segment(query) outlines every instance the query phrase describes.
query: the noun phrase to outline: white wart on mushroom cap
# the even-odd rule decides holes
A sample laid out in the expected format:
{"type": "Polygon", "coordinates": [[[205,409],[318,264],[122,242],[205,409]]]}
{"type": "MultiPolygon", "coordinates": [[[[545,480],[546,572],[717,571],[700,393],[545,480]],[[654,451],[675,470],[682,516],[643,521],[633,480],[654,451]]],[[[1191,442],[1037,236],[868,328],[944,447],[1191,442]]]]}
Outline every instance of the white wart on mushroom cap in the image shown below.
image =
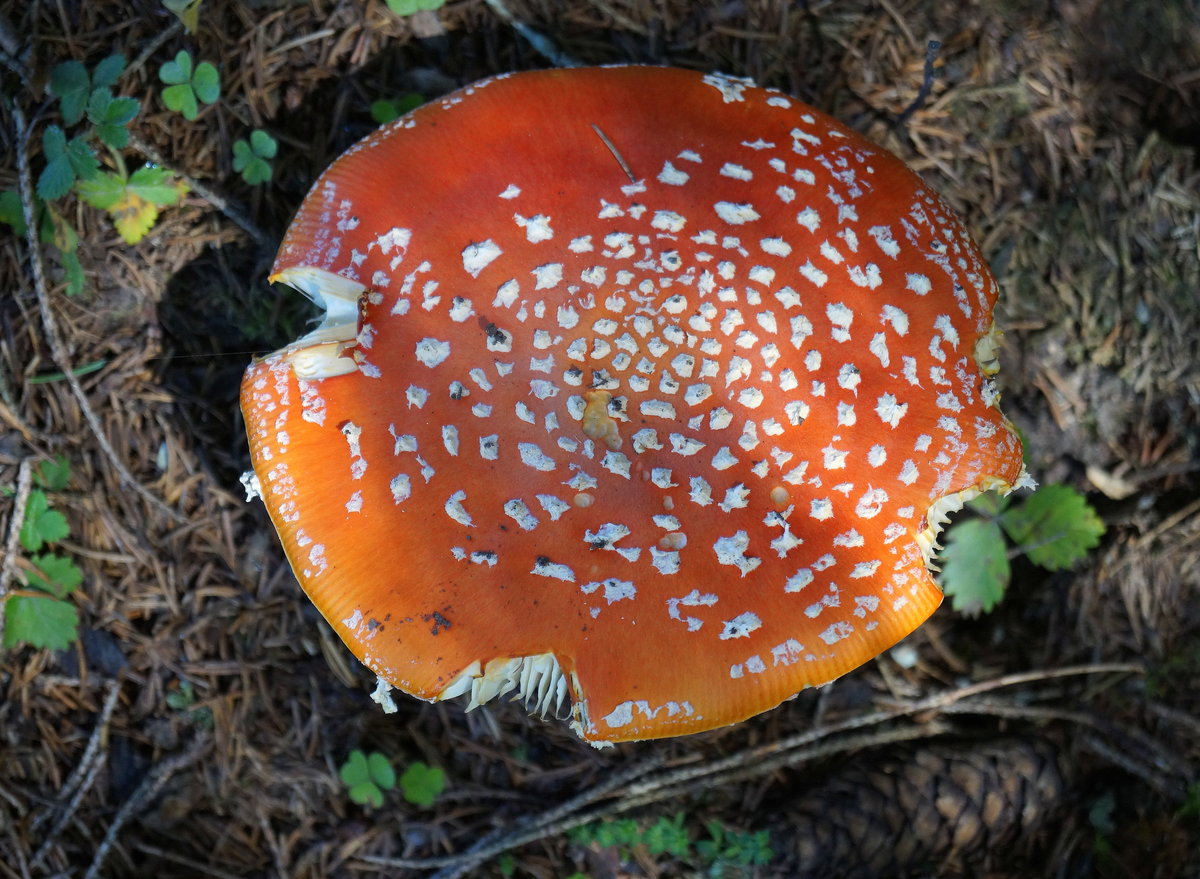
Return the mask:
{"type": "Polygon", "coordinates": [[[328,309],[324,323],[307,337],[249,367],[241,399],[261,491],[301,585],[354,652],[382,679],[425,700],[471,692],[473,704],[510,689],[542,711],[573,703],[573,727],[591,741],[643,739],[700,731],[745,719],[862,664],[915,629],[941,602],[926,562],[944,512],[978,489],[1009,489],[1025,480],[1019,442],[997,407],[992,309],[997,286],[961,222],[897,159],[811,107],[737,79],[666,69],[629,67],[524,73],[485,81],[413,112],[355,146],[321,177],[302,206],[279,253],[273,279],[292,285],[328,309]]]}

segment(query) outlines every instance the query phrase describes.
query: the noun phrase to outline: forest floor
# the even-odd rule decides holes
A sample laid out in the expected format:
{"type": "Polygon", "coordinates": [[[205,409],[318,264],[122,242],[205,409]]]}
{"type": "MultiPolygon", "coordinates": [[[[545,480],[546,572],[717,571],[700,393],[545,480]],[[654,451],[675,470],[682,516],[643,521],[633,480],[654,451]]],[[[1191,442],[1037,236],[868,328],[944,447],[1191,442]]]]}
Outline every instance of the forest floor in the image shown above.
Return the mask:
{"type": "Polygon", "coordinates": [[[245,502],[238,477],[250,466],[236,395],[247,361],[298,336],[311,313],[300,298],[265,281],[276,244],[316,175],[372,127],[371,102],[416,94],[428,99],[493,73],[549,66],[484,0],[452,0],[436,12],[402,19],[377,0],[204,0],[193,33],[156,0],[34,1],[0,8],[0,190],[18,192],[22,149],[36,179],[55,153],[43,132],[64,119],[46,87],[56,63],[122,54],[129,62],[113,90],[141,102],[122,156],[130,171],[148,160],[186,176],[191,190],[134,245],[124,243],[107,214],[68,195],[54,201],[60,239],[38,248],[46,279],[38,284],[25,237],[0,232],[0,599],[31,594],[25,582],[39,552],[67,558],[83,577],[67,599],[79,614],[79,639],[58,650],[15,645],[0,650],[0,876],[216,877],[441,876],[899,875],[1200,877],[1200,106],[1200,14],[1189,0],[1141,4],[1080,0],[848,0],[841,2],[630,0],[510,0],[508,9],[571,57],[588,64],[646,61],[751,77],[825,110],[907,160],[965,219],[1000,280],[1004,409],[1023,433],[1034,478],[1083,491],[1108,527],[1100,545],[1072,569],[1049,574],[1016,557],[1011,586],[994,612],[969,620],[946,604],[902,646],[831,685],[734,727],[689,737],[599,750],[505,702],[464,714],[461,704],[401,700],[399,714],[384,716],[369,696],[373,683],[298,589],[261,504],[245,502]],[[399,771],[419,764],[443,771],[447,786],[428,806],[390,790],[376,810],[352,803],[337,773],[353,748],[383,753],[399,771]],[[158,69],[183,49],[220,69],[221,96],[191,121],[164,106],[158,69]],[[270,182],[251,187],[233,167],[234,144],[258,128],[278,143],[270,182]],[[927,40],[942,41],[931,95],[899,125],[922,85],[927,40]],[[41,516],[51,542],[35,553],[16,539],[23,511],[41,516]],[[71,291],[70,254],[78,258],[83,289],[71,291]],[[610,820],[588,834],[567,829],[582,820],[610,820]],[[910,798],[886,787],[911,775],[910,798]]]}

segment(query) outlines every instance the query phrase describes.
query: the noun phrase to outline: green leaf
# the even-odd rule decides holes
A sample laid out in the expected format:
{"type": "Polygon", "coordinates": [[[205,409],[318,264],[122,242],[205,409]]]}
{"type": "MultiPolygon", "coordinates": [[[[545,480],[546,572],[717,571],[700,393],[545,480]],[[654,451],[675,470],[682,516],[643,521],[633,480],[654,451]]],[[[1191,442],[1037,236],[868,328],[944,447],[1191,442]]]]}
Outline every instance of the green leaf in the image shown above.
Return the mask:
{"type": "Polygon", "coordinates": [[[51,69],[49,85],[51,92],[60,99],[60,110],[65,124],[73,125],[82,119],[90,93],[91,86],[85,66],[77,60],[58,63],[51,69]]]}
{"type": "Polygon", "coordinates": [[[446,782],[444,771],[436,767],[431,767],[422,762],[418,761],[409,765],[401,776],[399,781],[402,792],[407,801],[417,806],[430,807],[445,788],[446,782]]]}
{"type": "Polygon", "coordinates": [[[972,518],[949,527],[946,546],[941,555],[942,570],[940,579],[943,592],[951,598],[954,609],[967,616],[975,616],[982,612],[990,612],[1003,596],[1011,575],[1005,542],[999,525],[994,521],[972,518]]]}
{"type": "Polygon", "coordinates": [[[185,84],[190,83],[193,64],[191,54],[186,50],[180,50],[176,55],[174,60],[166,62],[160,67],[159,76],[161,81],[166,84],[185,84]]]}
{"type": "Polygon", "coordinates": [[[7,601],[5,610],[6,616],[4,638],[4,647],[12,648],[25,643],[37,648],[66,649],[78,636],[78,611],[73,604],[47,596],[12,595],[7,601]]]}
{"type": "Polygon", "coordinates": [[[113,54],[98,63],[93,72],[91,86],[97,88],[110,87],[114,85],[126,66],[126,58],[120,54],[113,54]]]}
{"type": "Polygon", "coordinates": [[[339,771],[339,778],[347,788],[353,788],[358,785],[370,782],[369,768],[365,754],[360,749],[353,749],[339,771]]]}
{"type": "Polygon", "coordinates": [[[158,166],[146,165],[132,172],[127,189],[142,199],[158,207],[170,206],[178,203],[186,188],[171,173],[168,169],[158,166]]]}
{"type": "Polygon", "coordinates": [[[374,808],[380,808],[383,804],[383,797],[382,793],[374,783],[367,781],[350,788],[349,793],[350,798],[358,804],[374,808]]]}
{"type": "Polygon", "coordinates": [[[57,598],[63,598],[78,587],[82,582],[84,576],[72,558],[51,554],[42,554],[30,559],[37,570],[27,575],[27,586],[46,592],[57,598]]]}
{"type": "Polygon", "coordinates": [[[99,174],[99,164],[91,148],[82,137],[77,137],[68,142],[61,128],[51,125],[43,132],[43,153],[48,163],[39,178],[37,189],[39,197],[45,200],[53,200],[66,194],[77,178],[89,179],[99,174]]]}
{"type": "Polygon", "coordinates": [[[370,108],[370,114],[373,120],[380,125],[386,124],[398,118],[401,114],[395,101],[381,99],[371,103],[370,108]]]}
{"type": "Polygon", "coordinates": [[[163,101],[167,108],[173,111],[181,113],[187,120],[192,121],[198,116],[198,106],[192,86],[188,83],[167,86],[162,94],[163,101]]]}
{"type": "Polygon", "coordinates": [[[82,264],[75,249],[60,251],[63,267],[66,277],[66,293],[71,296],[76,296],[82,293],[85,287],[86,279],[82,264]]]}
{"type": "Polygon", "coordinates": [[[396,774],[391,764],[383,754],[374,751],[367,758],[368,771],[371,779],[381,790],[392,790],[396,785],[396,774]]]}
{"type": "Polygon", "coordinates": [[[643,841],[651,855],[669,854],[678,858],[684,858],[688,856],[691,841],[687,829],[683,826],[684,818],[683,813],[678,813],[671,819],[662,817],[644,831],[643,841]]]}
{"type": "Polygon", "coordinates": [[[370,107],[371,116],[376,123],[382,125],[388,123],[418,107],[425,103],[424,95],[415,93],[408,93],[395,100],[378,100],[372,103],[370,107]]]}
{"type": "Polygon", "coordinates": [[[275,139],[265,131],[257,129],[250,135],[250,146],[256,156],[261,158],[268,159],[275,157],[277,150],[277,143],[275,139]]]}
{"type": "Polygon", "coordinates": [[[37,552],[47,543],[55,542],[69,536],[69,527],[65,518],[60,512],[50,509],[49,502],[44,492],[39,489],[30,492],[26,507],[25,516],[19,535],[21,545],[29,552],[37,552]]]}
{"type": "Polygon", "coordinates": [[[207,104],[213,104],[220,96],[220,79],[218,69],[208,61],[198,64],[192,79],[192,84],[198,99],[207,104]]]}
{"type": "Polygon", "coordinates": [[[218,70],[208,61],[194,66],[192,56],[185,50],[181,50],[174,59],[163,64],[159,72],[159,77],[168,87],[163,90],[163,100],[168,109],[179,112],[190,121],[197,117],[199,108],[198,101],[210,104],[216,101],[220,93],[220,82],[218,70]]]}
{"type": "Polygon", "coordinates": [[[1023,550],[1031,561],[1049,570],[1059,570],[1071,567],[1097,545],[1105,530],[1104,524],[1084,496],[1069,486],[1061,485],[1048,485],[1039,489],[1021,504],[1006,511],[1000,518],[1000,523],[1014,543],[1023,550]]]}
{"type": "Polygon", "coordinates": [[[94,151],[83,136],[77,136],[69,141],[66,146],[66,154],[77,177],[84,180],[91,179],[99,173],[99,164],[94,151]]]}
{"type": "Polygon", "coordinates": [[[239,139],[233,146],[233,166],[235,171],[239,171],[246,182],[251,185],[257,185],[270,181],[273,172],[271,165],[267,160],[274,157],[277,151],[277,142],[266,131],[256,130],[251,134],[249,141],[239,139]]]}
{"type": "Polygon", "coordinates": [[[65,456],[60,455],[52,459],[39,462],[34,471],[34,481],[41,487],[51,491],[60,491],[66,488],[69,482],[71,474],[71,465],[65,456]]]}
{"type": "Polygon", "coordinates": [[[118,202],[124,193],[127,183],[125,179],[115,172],[103,172],[91,180],[81,181],[76,186],[76,194],[88,205],[103,210],[109,210],[118,202]]]}
{"type": "Polygon", "coordinates": [[[233,143],[233,167],[235,171],[242,172],[255,157],[251,148],[247,141],[243,139],[239,139],[233,143]]]}
{"type": "Polygon", "coordinates": [[[174,178],[167,169],[147,165],[134,171],[128,180],[115,173],[103,173],[94,180],[80,182],[75,189],[81,198],[90,205],[108,211],[119,233],[127,243],[135,244],[145,236],[157,220],[159,208],[177,203],[187,189],[186,184],[174,178]]]}
{"type": "Polygon", "coordinates": [[[402,17],[412,15],[419,11],[435,10],[444,5],[445,0],[386,0],[388,8],[395,14],[402,17]]]}
{"type": "Polygon", "coordinates": [[[123,149],[129,143],[129,134],[126,127],[138,113],[140,106],[137,100],[128,96],[114,97],[107,87],[94,89],[88,104],[88,118],[94,124],[97,135],[102,142],[114,149],[123,149]]]}
{"type": "Polygon", "coordinates": [[[195,703],[196,699],[194,688],[192,684],[188,681],[180,681],[178,688],[167,693],[165,699],[168,706],[176,710],[182,710],[188,708],[195,703]]]}
{"type": "Polygon", "coordinates": [[[57,126],[49,126],[43,134],[43,150],[48,162],[39,177],[37,185],[37,194],[44,200],[52,200],[62,197],[68,192],[75,181],[76,176],[66,152],[64,135],[57,126]]]}
{"type": "Polygon", "coordinates": [[[25,222],[23,206],[19,193],[15,190],[6,190],[0,193],[0,221],[11,226],[15,235],[23,237],[28,227],[25,222]]]}

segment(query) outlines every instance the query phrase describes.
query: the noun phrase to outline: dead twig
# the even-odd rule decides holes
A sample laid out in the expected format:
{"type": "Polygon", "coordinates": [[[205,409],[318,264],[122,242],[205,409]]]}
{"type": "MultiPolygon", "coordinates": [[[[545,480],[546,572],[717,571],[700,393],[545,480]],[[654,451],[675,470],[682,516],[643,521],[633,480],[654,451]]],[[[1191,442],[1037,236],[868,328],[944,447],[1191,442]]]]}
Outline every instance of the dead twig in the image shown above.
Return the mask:
{"type": "Polygon", "coordinates": [[[147,802],[151,799],[174,774],[196,762],[208,744],[208,734],[198,734],[186,751],[166,760],[155,767],[118,811],[98,847],[83,879],[97,879],[104,862],[124,824],[147,802]]]}
{"type": "Polygon", "coordinates": [[[31,133],[21,109],[14,104],[11,109],[13,113],[18,164],[19,187],[26,227],[25,235],[33,281],[46,338],[54,361],[64,376],[98,444],[123,484],[128,485],[149,504],[178,524],[184,524],[186,519],[137,481],[113,448],[72,367],[61,338],[50,304],[49,290],[42,262],[36,222],[34,192],[27,145],[31,133]]]}
{"type": "Polygon", "coordinates": [[[749,778],[843,752],[944,734],[952,729],[946,722],[935,719],[858,735],[850,733],[907,717],[946,711],[954,714],[953,707],[974,697],[1003,688],[1064,677],[1116,673],[1143,673],[1142,666],[1131,664],[1098,664],[1013,674],[932,695],[924,699],[894,705],[801,733],[709,763],[656,771],[656,766],[641,763],[610,781],[523,822],[493,840],[491,834],[464,853],[436,858],[419,859],[360,856],[359,860],[376,866],[440,870],[431,879],[457,879],[482,863],[516,847],[602,819],[663,800],[749,778]],[[610,801],[592,809],[593,805],[606,798],[610,801]]]}
{"type": "MultiPolygon", "coordinates": [[[[108,738],[107,734],[110,721],[118,701],[121,686],[117,680],[109,681],[105,700],[88,744],[76,768],[60,793],[60,799],[68,801],[51,829],[34,855],[30,866],[37,868],[52,849],[55,841],[74,815],[87,792],[91,789],[99,775],[99,769],[102,764],[101,749],[108,738]]],[[[51,812],[47,811],[34,819],[33,826],[34,830],[50,816],[51,812]]]]}
{"type": "Polygon", "coordinates": [[[0,565],[0,644],[4,641],[6,598],[10,581],[16,568],[17,546],[19,535],[25,519],[25,512],[32,484],[32,469],[28,460],[24,460],[19,464],[16,491],[5,547],[5,556],[0,565]]]}

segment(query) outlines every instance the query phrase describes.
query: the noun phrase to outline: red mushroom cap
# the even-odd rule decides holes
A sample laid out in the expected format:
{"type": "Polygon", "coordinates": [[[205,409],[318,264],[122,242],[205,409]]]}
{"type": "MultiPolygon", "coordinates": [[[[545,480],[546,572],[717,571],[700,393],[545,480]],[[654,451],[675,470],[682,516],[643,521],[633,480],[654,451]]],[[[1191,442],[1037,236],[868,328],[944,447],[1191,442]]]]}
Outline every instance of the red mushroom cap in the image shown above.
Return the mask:
{"type": "Polygon", "coordinates": [[[591,742],[643,739],[707,730],[763,712],[805,687],[830,681],[892,646],[930,616],[942,598],[926,564],[945,513],[976,491],[1025,483],[1020,444],[996,405],[992,277],[960,221],[902,162],[811,107],[742,80],[670,69],[628,67],[542,71],[494,78],[418,109],[353,147],[319,178],[287,233],[272,276],[303,291],[328,310],[323,324],[303,339],[249,367],[241,399],[260,489],[301,586],[358,657],[385,681],[425,700],[472,692],[472,705],[509,690],[543,712],[572,702],[572,726],[591,742]]]}

